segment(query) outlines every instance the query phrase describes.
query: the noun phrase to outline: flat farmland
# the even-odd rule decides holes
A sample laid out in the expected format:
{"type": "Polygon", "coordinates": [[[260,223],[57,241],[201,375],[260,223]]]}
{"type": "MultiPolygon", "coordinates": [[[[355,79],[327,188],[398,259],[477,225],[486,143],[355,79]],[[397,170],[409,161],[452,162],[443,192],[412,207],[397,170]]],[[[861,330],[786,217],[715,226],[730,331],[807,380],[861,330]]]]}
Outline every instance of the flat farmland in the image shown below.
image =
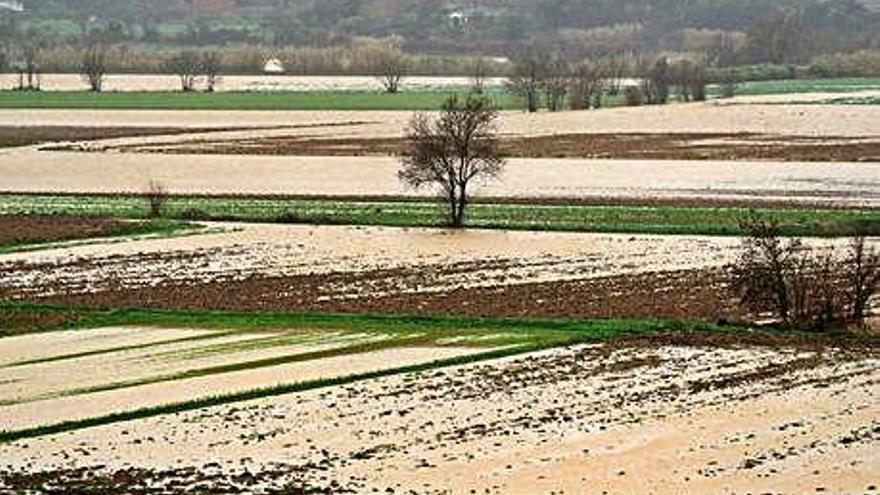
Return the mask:
{"type": "Polygon", "coordinates": [[[380,95],[375,78],[228,77],[217,94],[173,93],[173,77],[112,76],[105,95],[73,91],[79,78],[52,75],[43,81],[55,91],[0,95],[0,361],[0,493],[260,494],[351,493],[465,494],[656,493],[874,493],[878,487],[879,299],[867,298],[865,325],[816,326],[816,331],[790,326],[766,304],[746,304],[738,281],[750,218],[777,223],[780,236],[799,236],[795,257],[810,252],[817,271],[816,292],[828,309],[849,285],[850,236],[864,236],[867,251],[880,249],[880,120],[874,105],[837,103],[877,98],[877,80],[797,81],[745,84],[736,99],[526,115],[508,95],[497,122],[498,142],[508,163],[498,179],[473,184],[465,228],[449,229],[436,190],[404,187],[397,172],[408,145],[405,129],[415,110],[434,110],[448,92],[461,92],[467,81],[411,78],[402,95],[380,95]]]}
{"type": "Polygon", "coordinates": [[[648,338],[639,343],[584,344],[475,364],[364,381],[334,388],[269,398],[102,426],[79,432],[25,440],[0,446],[8,486],[25,489],[36,485],[43,475],[76,486],[97,488],[114,486],[194,489],[207,483],[230,492],[293,490],[334,492],[407,491],[421,494],[482,492],[530,494],[577,490],[585,485],[610,492],[631,492],[650,483],[656,493],[711,492],[734,486],[747,490],[775,489],[786,492],[862,492],[872,485],[878,466],[874,445],[877,427],[874,404],[880,367],[875,351],[818,351],[790,345],[767,347],[724,344],[724,339],[706,339],[700,344],[648,338]]]}
{"type": "MultiPolygon", "coordinates": [[[[0,296],[8,300],[97,307],[148,307],[165,309],[371,313],[463,314],[475,316],[582,317],[687,317],[707,321],[750,317],[738,304],[725,271],[739,253],[740,239],[731,237],[618,235],[490,230],[459,231],[413,228],[229,224],[212,224],[212,233],[192,236],[135,240],[123,243],[101,243],[0,255],[0,296]]],[[[842,244],[842,240],[811,240],[816,247],[842,244]]]]}
{"type": "MultiPolygon", "coordinates": [[[[566,112],[529,115],[513,111],[501,115],[500,135],[514,143],[520,137],[581,136],[588,142],[590,134],[651,134],[660,140],[665,133],[692,133],[693,147],[723,146],[725,140],[747,150],[784,143],[766,159],[729,160],[717,154],[697,160],[615,159],[613,148],[607,158],[556,158],[552,141],[543,145],[540,157],[513,158],[501,181],[476,189],[481,197],[582,199],[615,198],[642,200],[678,198],[834,204],[856,206],[877,206],[878,194],[876,148],[880,133],[880,121],[870,106],[814,105],[704,104],[609,109],[598,112],[566,112]],[[823,145],[852,146],[839,157],[830,154],[827,159],[851,161],[797,161],[797,153],[784,163],[786,142],[797,146],[802,138],[817,151],[802,157],[821,160],[823,145]]],[[[347,197],[368,195],[392,197],[434,194],[430,191],[414,191],[403,188],[396,176],[398,161],[392,156],[348,156],[336,150],[333,156],[266,156],[258,150],[249,155],[247,149],[219,150],[207,157],[200,152],[212,143],[233,143],[245,139],[264,139],[264,147],[274,146],[272,139],[399,139],[412,112],[197,112],[5,110],[0,111],[0,125],[52,125],[150,128],[172,120],[178,127],[193,127],[193,134],[128,137],[53,146],[13,148],[0,152],[0,174],[4,178],[2,189],[8,192],[139,192],[152,180],[159,181],[174,193],[193,194],[315,195],[347,197]],[[166,156],[167,148],[184,148],[166,156]],[[204,132],[212,128],[222,132],[204,132]]]]}
{"type": "MultiPolygon", "coordinates": [[[[561,133],[750,133],[807,136],[842,136],[859,137],[880,135],[875,107],[854,105],[785,104],[775,99],[771,104],[760,104],[751,100],[727,100],[659,106],[609,108],[598,111],[545,112],[530,115],[520,111],[503,112],[499,123],[501,134],[532,136],[561,133]]],[[[55,125],[120,127],[124,126],[167,127],[170,121],[177,127],[260,127],[323,123],[362,123],[349,129],[325,129],[325,134],[341,137],[392,137],[402,135],[405,124],[412,115],[412,111],[354,111],[338,110],[316,111],[191,111],[26,109],[0,109],[0,126],[50,126],[55,125]]]]}
{"type": "MultiPolygon", "coordinates": [[[[390,333],[296,329],[250,332],[120,327],[10,338],[0,359],[5,362],[0,369],[0,392],[2,396],[0,430],[13,431],[49,424],[86,419],[111,413],[275,386],[279,384],[314,381],[377,371],[387,366],[400,367],[478,353],[482,348],[435,344],[424,334],[413,332],[390,333]]],[[[487,335],[482,349],[492,349],[492,333],[487,335]]],[[[515,339],[502,337],[497,339],[515,343],[515,339]]]]}

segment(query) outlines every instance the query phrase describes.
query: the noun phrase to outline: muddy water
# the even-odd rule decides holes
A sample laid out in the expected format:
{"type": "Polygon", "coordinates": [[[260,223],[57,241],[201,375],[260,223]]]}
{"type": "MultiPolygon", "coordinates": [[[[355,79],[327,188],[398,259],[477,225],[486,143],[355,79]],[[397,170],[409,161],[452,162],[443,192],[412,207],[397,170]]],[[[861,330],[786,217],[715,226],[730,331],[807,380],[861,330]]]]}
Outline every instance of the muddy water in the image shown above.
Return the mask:
{"type": "MultiPolygon", "coordinates": [[[[726,102],[672,104],[663,106],[618,108],[590,111],[528,114],[514,111],[502,113],[499,131],[505,134],[522,135],[540,135],[572,133],[751,133],[798,136],[880,137],[880,108],[868,105],[836,105],[730,104],[726,102]]],[[[45,125],[106,126],[155,126],[224,127],[293,125],[364,122],[355,132],[346,128],[346,136],[374,137],[402,135],[404,127],[413,112],[373,111],[221,111],[73,110],[0,110],[0,126],[45,125]]]]}
{"type": "MultiPolygon", "coordinates": [[[[431,190],[414,191],[403,186],[397,178],[398,162],[392,157],[308,157],[163,155],[107,153],[44,152],[27,149],[0,151],[0,190],[21,192],[141,192],[151,180],[159,181],[173,193],[215,193],[353,196],[368,195],[431,195],[431,190]]],[[[587,160],[571,159],[511,159],[504,175],[497,181],[474,188],[476,195],[487,197],[557,198],[685,198],[765,200],[872,206],[880,206],[880,163],[799,163],[587,160]]]]}
{"type": "MultiPolygon", "coordinates": [[[[381,80],[371,76],[301,76],[279,75],[254,75],[252,76],[222,76],[215,89],[219,91],[382,91],[381,80]]],[[[112,74],[107,76],[104,85],[104,91],[171,91],[180,89],[179,79],[175,75],[112,74]]],[[[424,90],[466,87],[470,84],[469,77],[446,77],[415,76],[402,79],[402,90],[424,90]]],[[[43,74],[41,81],[43,90],[50,91],[86,90],[88,86],[79,74],[43,74]]],[[[0,88],[12,88],[18,83],[17,76],[9,74],[0,75],[0,88]]],[[[494,78],[487,81],[487,85],[501,85],[504,79],[494,78]]]]}

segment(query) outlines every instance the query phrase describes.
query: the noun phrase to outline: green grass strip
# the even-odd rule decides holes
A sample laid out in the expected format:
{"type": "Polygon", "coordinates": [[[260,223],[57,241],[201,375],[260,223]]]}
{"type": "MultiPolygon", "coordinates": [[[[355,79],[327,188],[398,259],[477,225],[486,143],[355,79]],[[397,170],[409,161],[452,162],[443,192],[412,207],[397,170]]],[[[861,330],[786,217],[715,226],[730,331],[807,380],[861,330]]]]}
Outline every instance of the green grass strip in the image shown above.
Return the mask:
{"type": "MultiPolygon", "coordinates": [[[[616,206],[488,203],[473,203],[469,211],[468,226],[476,228],[541,231],[573,231],[634,234],[735,236],[743,233],[738,222],[752,211],[779,223],[784,235],[826,237],[849,236],[858,233],[880,236],[880,209],[762,208],[662,206],[616,206]]],[[[438,227],[444,225],[441,205],[426,201],[356,201],[321,199],[174,196],[167,201],[166,216],[173,219],[258,222],[269,223],[327,225],[368,225],[406,227],[438,227]]],[[[137,196],[0,194],[0,214],[76,215],[136,219],[146,218],[148,211],[146,199],[137,196]]]]}
{"type": "MultiPolygon", "coordinates": [[[[11,109],[89,109],[112,110],[287,110],[318,111],[342,110],[361,111],[383,110],[394,111],[439,110],[445,100],[452,94],[462,94],[467,91],[462,88],[450,88],[445,90],[408,91],[392,94],[375,91],[244,91],[209,93],[186,93],[174,91],[134,91],[93,93],[85,91],[40,91],[36,92],[0,91],[0,108],[11,109]]],[[[499,90],[490,90],[487,94],[500,109],[517,109],[522,106],[517,99],[499,90]]]]}

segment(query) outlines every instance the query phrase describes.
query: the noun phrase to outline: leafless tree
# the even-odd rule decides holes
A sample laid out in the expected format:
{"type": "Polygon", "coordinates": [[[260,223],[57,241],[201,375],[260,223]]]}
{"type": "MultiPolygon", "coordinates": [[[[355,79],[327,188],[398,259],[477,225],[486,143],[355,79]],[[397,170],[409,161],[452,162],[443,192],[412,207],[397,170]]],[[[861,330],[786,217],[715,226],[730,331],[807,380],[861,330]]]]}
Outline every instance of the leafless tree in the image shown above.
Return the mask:
{"type": "Polygon", "coordinates": [[[10,46],[8,42],[0,37],[0,73],[4,73],[8,71],[11,65],[12,56],[10,46]]]}
{"type": "Polygon", "coordinates": [[[522,98],[526,106],[526,110],[531,113],[537,112],[540,105],[540,92],[544,85],[547,75],[547,55],[532,48],[520,54],[515,59],[512,74],[506,83],[508,91],[522,98]]]}
{"type": "Polygon", "coordinates": [[[395,94],[399,92],[400,85],[406,73],[406,61],[405,56],[398,50],[392,49],[384,52],[377,57],[375,71],[386,93],[395,94]]]}
{"type": "Polygon", "coordinates": [[[164,215],[165,206],[167,202],[169,194],[165,187],[157,181],[151,180],[145,192],[145,196],[148,202],[149,208],[149,218],[160,218],[164,215]]]}
{"type": "Polygon", "coordinates": [[[220,53],[216,51],[207,51],[202,54],[201,59],[201,69],[205,78],[206,88],[206,92],[214,92],[216,85],[219,80],[219,75],[222,64],[222,57],[220,53]]]}
{"type": "Polygon", "coordinates": [[[611,96],[616,96],[620,94],[622,84],[630,64],[631,57],[621,53],[613,55],[603,58],[599,63],[601,72],[603,73],[608,91],[611,96]]]}
{"type": "Polygon", "coordinates": [[[82,54],[82,61],[79,68],[80,73],[83,78],[89,85],[90,91],[95,92],[102,92],[103,84],[107,70],[106,63],[106,47],[103,43],[97,42],[91,42],[82,54]]]}
{"type": "Polygon", "coordinates": [[[201,59],[197,53],[190,51],[185,51],[179,53],[168,59],[165,65],[167,71],[178,76],[180,80],[182,91],[187,92],[194,91],[197,80],[202,71],[201,64],[201,59]]]}
{"type": "Polygon", "coordinates": [[[480,57],[475,59],[469,66],[469,71],[471,87],[471,92],[475,94],[483,94],[485,87],[486,81],[489,75],[489,65],[486,60],[480,57]]]}
{"type": "Polygon", "coordinates": [[[664,104],[668,102],[671,76],[669,61],[664,55],[653,60],[645,58],[641,59],[637,64],[637,70],[642,83],[642,94],[646,104],[664,104]]]}
{"type": "Polygon", "coordinates": [[[704,63],[683,59],[670,66],[669,71],[669,80],[677,86],[680,99],[685,102],[694,101],[705,101],[706,97],[706,67],[704,63]]]}
{"type": "Polygon", "coordinates": [[[728,69],[722,72],[720,84],[722,98],[733,98],[736,94],[739,84],[739,79],[736,73],[735,69],[728,69]]]}
{"type": "Polygon", "coordinates": [[[407,128],[409,146],[402,156],[399,177],[405,184],[415,188],[430,186],[439,188],[448,210],[447,220],[449,225],[456,228],[464,226],[469,199],[469,186],[474,179],[495,177],[501,173],[505,162],[499,150],[496,137],[496,121],[498,114],[486,97],[470,95],[462,99],[452,95],[444,104],[438,117],[434,120],[423,114],[415,115],[407,128]]]}
{"type": "Polygon", "coordinates": [[[777,223],[752,216],[741,223],[745,235],[742,255],[733,270],[735,286],[739,291],[744,304],[756,312],[772,312],[785,326],[807,329],[823,329],[833,325],[862,324],[866,316],[868,303],[880,285],[880,254],[866,247],[864,236],[852,239],[847,255],[843,256],[831,249],[820,250],[808,249],[799,239],[784,239],[777,223]]]}
{"type": "Polygon", "coordinates": [[[558,58],[554,58],[548,63],[545,77],[542,84],[545,94],[547,107],[552,113],[561,110],[564,104],[571,82],[570,67],[568,63],[563,60],[558,58]]]}
{"type": "Polygon", "coordinates": [[[50,41],[44,34],[32,27],[17,40],[16,45],[17,59],[15,63],[15,68],[19,75],[19,90],[41,90],[40,65],[44,51],[49,47],[50,41]]]}
{"type": "Polygon", "coordinates": [[[605,88],[606,79],[600,66],[587,60],[577,65],[572,71],[571,90],[571,98],[572,108],[578,110],[582,109],[601,108],[602,104],[602,95],[605,88]]]}
{"type": "Polygon", "coordinates": [[[869,302],[872,296],[880,290],[880,253],[866,246],[866,237],[858,236],[851,240],[848,257],[844,270],[848,288],[848,297],[851,302],[850,311],[850,317],[852,321],[860,324],[865,320],[869,302]]]}

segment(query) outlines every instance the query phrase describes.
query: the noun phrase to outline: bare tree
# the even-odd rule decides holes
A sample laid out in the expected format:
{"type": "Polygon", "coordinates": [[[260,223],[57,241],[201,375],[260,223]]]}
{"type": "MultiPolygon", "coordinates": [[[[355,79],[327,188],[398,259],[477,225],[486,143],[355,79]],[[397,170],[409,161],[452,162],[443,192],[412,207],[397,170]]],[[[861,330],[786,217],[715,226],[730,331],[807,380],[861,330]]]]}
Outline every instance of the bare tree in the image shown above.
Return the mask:
{"type": "Polygon", "coordinates": [[[722,72],[720,83],[721,97],[724,98],[733,98],[736,94],[740,82],[735,69],[727,69],[722,72]]]}
{"type": "Polygon", "coordinates": [[[406,69],[406,60],[403,54],[399,50],[393,49],[384,52],[377,57],[375,70],[380,82],[381,82],[386,93],[395,94],[399,92],[400,85],[405,75],[406,69]]]}
{"type": "Polygon", "coordinates": [[[165,187],[161,184],[153,180],[151,180],[148,185],[145,195],[149,206],[149,218],[162,218],[168,198],[168,193],[165,187]]]}
{"type": "Polygon", "coordinates": [[[569,64],[563,60],[558,58],[554,58],[548,63],[545,77],[542,84],[546,97],[547,108],[552,112],[561,111],[570,86],[571,79],[570,74],[571,70],[569,64]]]}
{"type": "Polygon", "coordinates": [[[745,233],[743,252],[733,271],[735,286],[739,291],[744,304],[756,312],[771,312],[786,326],[808,329],[823,329],[833,325],[862,324],[866,316],[868,303],[880,285],[880,254],[867,248],[863,236],[852,239],[847,255],[843,256],[831,249],[820,250],[808,249],[799,239],[784,239],[778,224],[753,216],[740,223],[745,233]]]}
{"type": "Polygon", "coordinates": [[[642,83],[642,93],[647,104],[664,104],[668,102],[669,96],[669,89],[671,76],[670,67],[668,60],[664,55],[652,61],[645,59],[641,60],[638,64],[638,70],[642,83]]]}
{"type": "Polygon", "coordinates": [[[601,72],[605,78],[605,83],[611,96],[619,96],[623,80],[627,73],[630,63],[630,56],[623,54],[615,54],[604,58],[599,63],[601,72]]]}
{"type": "Polygon", "coordinates": [[[577,65],[572,71],[571,86],[571,98],[572,108],[578,110],[582,109],[601,108],[602,104],[602,96],[605,88],[606,80],[602,67],[587,60],[577,65]]]}
{"type": "Polygon", "coordinates": [[[849,290],[848,297],[851,302],[850,309],[850,317],[852,321],[860,324],[865,320],[869,302],[872,296],[880,290],[880,253],[867,247],[865,236],[859,236],[852,239],[845,267],[845,273],[849,290]]]}
{"type": "Polygon", "coordinates": [[[50,41],[44,34],[34,28],[32,28],[22,34],[16,44],[17,59],[15,63],[15,68],[19,75],[19,90],[41,90],[40,64],[44,51],[49,47],[50,41]]]}
{"type": "Polygon", "coordinates": [[[516,57],[511,75],[506,83],[508,91],[522,98],[526,106],[526,110],[531,113],[537,112],[540,105],[540,92],[547,76],[547,56],[535,50],[528,50],[516,57]]]}
{"type": "Polygon", "coordinates": [[[669,71],[669,81],[673,83],[677,86],[679,94],[679,99],[686,102],[692,101],[705,101],[706,97],[706,65],[702,62],[694,62],[687,59],[683,59],[670,66],[669,71]]]}
{"type": "Polygon", "coordinates": [[[481,57],[474,60],[469,66],[469,71],[471,87],[471,92],[478,95],[483,94],[489,73],[489,64],[481,57]]]}
{"type": "Polygon", "coordinates": [[[790,320],[792,305],[791,290],[789,286],[790,273],[796,264],[796,257],[802,246],[797,240],[783,240],[778,224],[755,216],[741,220],[741,228],[746,236],[743,240],[743,251],[737,264],[734,269],[736,284],[740,292],[743,303],[756,310],[771,309],[787,324],[790,320]]]}
{"type": "Polygon", "coordinates": [[[10,68],[11,64],[12,57],[9,43],[5,39],[0,38],[0,73],[5,73],[10,68]]]}
{"type": "Polygon", "coordinates": [[[103,84],[107,70],[106,65],[106,47],[103,43],[97,42],[91,42],[82,55],[82,61],[79,68],[80,73],[83,78],[89,85],[90,91],[95,92],[102,92],[103,84]]]}
{"type": "Polygon", "coordinates": [[[178,76],[180,80],[182,91],[187,92],[194,91],[197,80],[202,71],[201,66],[201,59],[197,53],[190,51],[185,51],[177,54],[166,61],[165,67],[167,71],[178,76]]]}
{"type": "Polygon", "coordinates": [[[222,64],[222,57],[220,53],[216,51],[207,51],[202,54],[201,59],[201,66],[202,72],[205,78],[206,88],[206,92],[214,92],[216,85],[219,80],[219,75],[222,64]]]}
{"type": "Polygon", "coordinates": [[[407,129],[409,146],[402,156],[399,177],[405,184],[415,188],[430,186],[438,187],[448,208],[448,224],[455,228],[464,226],[469,199],[469,186],[474,179],[495,177],[500,174],[505,163],[497,144],[495,123],[498,114],[486,97],[469,95],[462,100],[452,95],[444,104],[439,116],[433,120],[424,114],[415,114],[407,129]]]}

